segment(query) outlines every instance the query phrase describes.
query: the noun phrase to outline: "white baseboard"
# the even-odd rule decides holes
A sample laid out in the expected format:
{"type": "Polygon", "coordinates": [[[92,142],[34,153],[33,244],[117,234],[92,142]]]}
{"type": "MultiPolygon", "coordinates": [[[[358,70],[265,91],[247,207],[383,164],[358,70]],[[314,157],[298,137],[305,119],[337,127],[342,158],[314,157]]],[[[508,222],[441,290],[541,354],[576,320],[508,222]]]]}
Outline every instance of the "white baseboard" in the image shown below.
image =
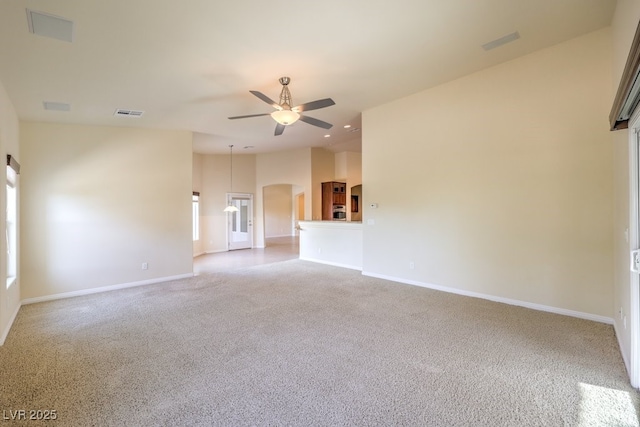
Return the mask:
{"type": "Polygon", "coordinates": [[[122,289],[135,287],[152,284],[193,277],[193,273],[186,274],[158,278],[140,281],[100,287],[76,291],[60,293],[56,294],[24,299],[21,303],[24,305],[61,299],[98,293],[122,289]]]}
{"type": "Polygon", "coordinates": [[[2,331],[2,335],[0,337],[0,345],[1,347],[4,343],[8,335],[17,315],[20,309],[22,304],[20,302],[16,308],[11,317],[4,331],[2,331]]]}
{"type": "Polygon", "coordinates": [[[631,377],[630,360],[629,362],[628,357],[620,340],[620,336],[621,336],[618,332],[618,326],[617,322],[613,322],[614,331],[618,344],[623,361],[629,377],[631,377]]]}
{"type": "MultiPolygon", "coordinates": [[[[226,249],[222,249],[220,250],[205,251],[203,254],[212,254],[229,252],[232,250],[226,249]]],[[[261,246],[252,246],[251,250],[252,249],[263,249],[266,247],[263,245],[261,246]]]]}
{"type": "Polygon", "coordinates": [[[362,275],[413,285],[431,289],[455,294],[483,299],[515,306],[519,306],[535,310],[564,315],[613,325],[614,323],[613,318],[587,313],[534,303],[501,297],[443,286],[405,279],[373,273],[363,271],[362,275]]]}
{"type": "Polygon", "coordinates": [[[193,254],[193,258],[200,257],[198,256],[204,255],[207,253],[203,251],[201,252],[195,253],[193,254]]]}
{"type": "Polygon", "coordinates": [[[317,259],[315,258],[299,257],[300,260],[313,262],[328,265],[356,270],[361,271],[363,267],[359,266],[346,264],[338,263],[322,260],[317,259]]]}
{"type": "Polygon", "coordinates": [[[211,250],[203,252],[206,254],[212,254],[219,253],[228,252],[228,249],[222,249],[220,250],[211,250]]]}

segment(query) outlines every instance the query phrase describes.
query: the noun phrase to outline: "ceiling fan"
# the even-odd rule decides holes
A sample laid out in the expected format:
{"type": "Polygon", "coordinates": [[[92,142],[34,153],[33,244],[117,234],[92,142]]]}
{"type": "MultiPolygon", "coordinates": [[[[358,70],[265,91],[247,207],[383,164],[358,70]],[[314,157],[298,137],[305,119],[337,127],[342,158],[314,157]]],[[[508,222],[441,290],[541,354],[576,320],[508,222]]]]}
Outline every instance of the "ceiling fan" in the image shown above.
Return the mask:
{"type": "Polygon", "coordinates": [[[286,127],[300,120],[306,123],[326,129],[330,129],[333,125],[318,119],[301,114],[303,112],[314,110],[331,106],[336,103],[330,98],[327,98],[310,102],[293,107],[291,107],[292,101],[290,92],[288,86],[291,80],[289,77],[282,77],[278,80],[282,85],[282,89],[280,95],[280,102],[277,103],[259,91],[249,91],[254,95],[277,109],[271,113],[266,113],[229,117],[229,119],[237,119],[255,117],[270,115],[277,123],[274,134],[276,136],[281,135],[286,127]]]}

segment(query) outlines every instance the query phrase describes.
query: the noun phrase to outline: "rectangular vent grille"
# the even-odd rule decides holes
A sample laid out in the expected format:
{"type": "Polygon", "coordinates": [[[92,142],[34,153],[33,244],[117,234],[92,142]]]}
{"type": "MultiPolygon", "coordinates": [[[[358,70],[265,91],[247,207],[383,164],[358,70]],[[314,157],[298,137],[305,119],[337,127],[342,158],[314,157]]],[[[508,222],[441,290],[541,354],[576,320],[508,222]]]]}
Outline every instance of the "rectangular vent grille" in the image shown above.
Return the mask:
{"type": "Polygon", "coordinates": [[[114,116],[129,117],[135,117],[137,118],[142,116],[144,112],[142,111],[135,110],[121,109],[117,109],[114,114],[114,116]]]}
{"type": "Polygon", "coordinates": [[[488,51],[496,48],[519,39],[520,35],[518,31],[511,33],[504,36],[482,45],[482,48],[486,51],[488,51]]]}
{"type": "Polygon", "coordinates": [[[71,109],[71,105],[67,103],[59,102],[44,101],[43,106],[45,110],[58,111],[70,111],[71,109]]]}
{"type": "Polygon", "coordinates": [[[64,18],[46,13],[26,9],[29,31],[34,34],[59,40],[71,43],[74,39],[74,22],[64,18]]]}

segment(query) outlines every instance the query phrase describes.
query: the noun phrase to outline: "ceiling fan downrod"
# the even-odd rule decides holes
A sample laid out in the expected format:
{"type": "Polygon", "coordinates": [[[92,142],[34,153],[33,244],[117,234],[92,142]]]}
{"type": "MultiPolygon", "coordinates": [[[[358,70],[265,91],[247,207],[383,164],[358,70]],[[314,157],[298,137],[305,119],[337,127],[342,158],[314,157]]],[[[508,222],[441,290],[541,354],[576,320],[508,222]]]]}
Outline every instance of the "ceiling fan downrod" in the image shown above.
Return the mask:
{"type": "Polygon", "coordinates": [[[292,105],[293,105],[291,95],[288,86],[291,80],[289,77],[280,77],[279,81],[283,86],[281,91],[279,104],[281,108],[286,110],[290,110],[292,105]]]}

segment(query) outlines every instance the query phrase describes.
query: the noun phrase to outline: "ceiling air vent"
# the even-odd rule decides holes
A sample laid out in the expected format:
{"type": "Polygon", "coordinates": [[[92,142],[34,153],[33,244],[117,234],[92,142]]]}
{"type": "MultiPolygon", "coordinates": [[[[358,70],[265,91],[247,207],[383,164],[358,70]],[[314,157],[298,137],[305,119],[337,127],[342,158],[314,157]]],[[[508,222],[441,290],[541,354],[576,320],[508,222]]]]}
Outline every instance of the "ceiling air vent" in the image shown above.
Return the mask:
{"type": "Polygon", "coordinates": [[[514,41],[520,38],[520,35],[518,31],[511,33],[482,45],[482,48],[486,51],[488,51],[514,41]]]}
{"type": "Polygon", "coordinates": [[[45,110],[58,111],[70,111],[71,109],[71,105],[67,103],[59,102],[44,101],[43,106],[45,110]]]}
{"type": "Polygon", "coordinates": [[[29,31],[34,34],[67,42],[73,42],[74,36],[74,23],[68,19],[42,12],[26,9],[29,31]]]}
{"type": "Polygon", "coordinates": [[[142,116],[144,112],[142,111],[123,109],[117,109],[114,114],[114,116],[125,117],[133,117],[137,118],[142,116]]]}

